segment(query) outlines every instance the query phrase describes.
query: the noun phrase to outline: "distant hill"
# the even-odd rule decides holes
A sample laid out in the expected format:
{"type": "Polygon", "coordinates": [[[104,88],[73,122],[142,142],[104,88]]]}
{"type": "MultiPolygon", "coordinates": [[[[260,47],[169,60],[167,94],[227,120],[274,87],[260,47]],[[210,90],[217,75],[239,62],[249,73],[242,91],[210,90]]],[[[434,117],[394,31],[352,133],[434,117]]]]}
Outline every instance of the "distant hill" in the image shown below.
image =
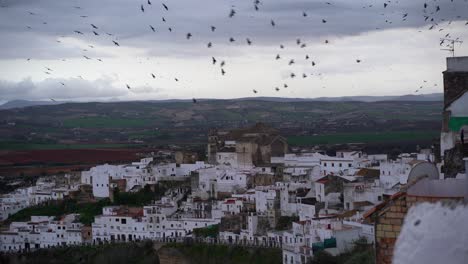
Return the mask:
{"type": "Polygon", "coordinates": [[[258,100],[278,102],[312,102],[316,101],[331,102],[348,102],[352,101],[361,102],[369,102],[392,101],[443,101],[443,93],[433,93],[431,94],[412,95],[390,96],[355,96],[333,97],[304,98],[292,98],[270,97],[259,97],[245,98],[233,99],[242,101],[247,100],[258,100]]]}
{"type": "Polygon", "coordinates": [[[1,111],[2,110],[6,109],[21,108],[33,106],[44,105],[53,105],[65,103],[63,102],[43,101],[38,101],[18,100],[12,100],[14,101],[9,101],[0,106],[1,111]]]}
{"type": "MultiPolygon", "coordinates": [[[[353,101],[362,102],[397,101],[443,101],[443,93],[433,93],[431,94],[412,95],[390,96],[355,96],[333,97],[305,98],[293,98],[271,97],[252,97],[229,99],[229,101],[255,101],[280,102],[315,102],[319,101],[328,102],[349,102],[353,101]]],[[[42,105],[54,105],[66,103],[66,102],[39,101],[17,100],[12,100],[0,106],[0,110],[26,107],[42,105]]],[[[192,102],[188,99],[170,99],[166,100],[150,100],[145,102],[160,103],[192,102]]],[[[211,99],[208,98],[204,99],[198,99],[198,101],[217,101],[223,99],[211,99]]]]}

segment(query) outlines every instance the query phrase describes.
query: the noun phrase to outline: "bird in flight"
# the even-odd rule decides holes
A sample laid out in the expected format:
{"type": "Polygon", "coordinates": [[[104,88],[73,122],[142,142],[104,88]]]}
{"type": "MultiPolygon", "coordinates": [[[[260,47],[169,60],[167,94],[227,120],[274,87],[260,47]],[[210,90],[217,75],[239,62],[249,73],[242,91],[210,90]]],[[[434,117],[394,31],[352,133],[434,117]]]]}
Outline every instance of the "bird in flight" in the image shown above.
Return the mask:
{"type": "Polygon", "coordinates": [[[114,45],[119,46],[121,45],[117,42],[113,40],[112,43],[113,41],[114,45]]]}
{"type": "Polygon", "coordinates": [[[95,29],[98,29],[98,27],[93,24],[90,25],[95,29]]]}
{"type": "Polygon", "coordinates": [[[127,83],[126,86],[129,91],[131,88],[127,83]]]}
{"type": "Polygon", "coordinates": [[[155,32],[155,28],[151,25],[149,25],[152,31],[155,32]]]}
{"type": "Polygon", "coordinates": [[[216,27],[215,26],[211,26],[211,30],[213,33],[216,29],[216,27]]]}
{"type": "Polygon", "coordinates": [[[141,6],[141,11],[144,12],[145,12],[144,6],[142,4],[141,6]]]}
{"type": "Polygon", "coordinates": [[[236,12],[234,9],[231,9],[229,16],[231,18],[235,16],[236,12]]]}
{"type": "Polygon", "coordinates": [[[166,11],[170,10],[169,9],[167,5],[163,3],[162,4],[163,6],[166,11]]]}

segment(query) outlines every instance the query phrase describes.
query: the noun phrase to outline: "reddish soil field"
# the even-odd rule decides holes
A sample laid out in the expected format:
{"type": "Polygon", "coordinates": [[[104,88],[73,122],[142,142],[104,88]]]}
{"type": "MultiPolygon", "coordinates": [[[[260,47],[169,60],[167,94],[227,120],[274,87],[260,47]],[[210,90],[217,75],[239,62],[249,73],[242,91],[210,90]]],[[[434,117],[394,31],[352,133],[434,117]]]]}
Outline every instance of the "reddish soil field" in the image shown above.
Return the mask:
{"type": "Polygon", "coordinates": [[[139,159],[138,153],[150,152],[150,150],[136,149],[77,149],[75,150],[72,149],[68,150],[38,150],[4,151],[0,151],[0,166],[13,166],[36,165],[40,164],[45,165],[67,165],[90,164],[113,163],[136,161],[139,159]]]}

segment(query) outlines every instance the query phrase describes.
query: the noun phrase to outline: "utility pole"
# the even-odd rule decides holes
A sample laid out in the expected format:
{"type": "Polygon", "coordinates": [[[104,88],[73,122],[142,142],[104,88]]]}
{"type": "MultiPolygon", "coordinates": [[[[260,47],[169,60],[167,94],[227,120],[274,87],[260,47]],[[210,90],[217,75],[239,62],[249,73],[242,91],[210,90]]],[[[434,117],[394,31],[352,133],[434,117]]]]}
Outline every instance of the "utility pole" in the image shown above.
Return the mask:
{"type": "Polygon", "coordinates": [[[463,41],[461,41],[457,38],[458,39],[441,38],[440,41],[441,39],[440,45],[441,45],[446,41],[448,41],[450,43],[446,46],[449,48],[444,49],[440,49],[443,50],[450,51],[452,53],[452,57],[455,57],[455,43],[463,44],[463,41]]]}

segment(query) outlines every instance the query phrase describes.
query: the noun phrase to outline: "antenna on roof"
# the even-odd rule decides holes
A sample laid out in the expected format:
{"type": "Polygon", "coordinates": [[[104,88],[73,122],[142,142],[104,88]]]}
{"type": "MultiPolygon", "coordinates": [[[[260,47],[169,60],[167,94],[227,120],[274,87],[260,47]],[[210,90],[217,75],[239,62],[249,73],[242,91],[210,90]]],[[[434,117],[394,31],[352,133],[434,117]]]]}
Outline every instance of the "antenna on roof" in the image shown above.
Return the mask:
{"type": "Polygon", "coordinates": [[[440,49],[443,50],[450,51],[452,53],[452,57],[455,57],[455,43],[459,43],[461,44],[464,42],[458,39],[459,38],[455,39],[445,38],[441,38],[441,45],[446,41],[448,41],[450,43],[446,46],[449,48],[445,49],[440,49]]]}

